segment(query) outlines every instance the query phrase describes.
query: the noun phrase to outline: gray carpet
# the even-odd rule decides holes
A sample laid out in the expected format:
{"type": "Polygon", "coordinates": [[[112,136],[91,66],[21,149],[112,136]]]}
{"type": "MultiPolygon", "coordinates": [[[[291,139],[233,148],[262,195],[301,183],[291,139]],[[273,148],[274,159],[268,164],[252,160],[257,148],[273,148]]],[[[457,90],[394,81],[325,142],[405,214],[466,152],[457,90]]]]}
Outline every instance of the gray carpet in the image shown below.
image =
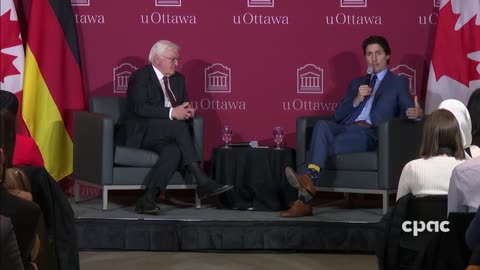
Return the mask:
{"type": "Polygon", "coordinates": [[[217,209],[213,204],[203,204],[201,209],[197,209],[192,205],[177,205],[160,203],[161,212],[159,216],[140,215],[135,212],[131,201],[129,202],[119,199],[109,202],[107,211],[102,211],[101,198],[95,198],[77,203],[75,203],[71,200],[72,207],[75,213],[75,217],[79,219],[89,218],[98,219],[114,219],[135,220],[139,219],[150,220],[172,220],[195,221],[308,221],[317,222],[321,221],[328,222],[366,223],[379,221],[382,217],[381,208],[363,209],[350,209],[339,207],[334,204],[314,207],[314,215],[310,217],[305,217],[293,219],[283,218],[279,216],[279,212],[251,211],[246,211],[217,209]]]}

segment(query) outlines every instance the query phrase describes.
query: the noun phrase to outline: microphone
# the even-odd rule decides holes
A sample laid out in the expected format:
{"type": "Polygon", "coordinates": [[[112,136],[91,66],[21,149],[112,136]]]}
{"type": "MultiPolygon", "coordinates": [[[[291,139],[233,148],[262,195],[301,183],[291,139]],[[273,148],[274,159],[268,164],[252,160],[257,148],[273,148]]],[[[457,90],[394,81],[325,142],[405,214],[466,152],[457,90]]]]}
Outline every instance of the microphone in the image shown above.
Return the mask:
{"type": "Polygon", "coordinates": [[[372,74],[374,70],[375,69],[371,66],[368,66],[367,72],[367,76],[366,74],[364,81],[364,85],[370,85],[370,82],[372,74]]]}

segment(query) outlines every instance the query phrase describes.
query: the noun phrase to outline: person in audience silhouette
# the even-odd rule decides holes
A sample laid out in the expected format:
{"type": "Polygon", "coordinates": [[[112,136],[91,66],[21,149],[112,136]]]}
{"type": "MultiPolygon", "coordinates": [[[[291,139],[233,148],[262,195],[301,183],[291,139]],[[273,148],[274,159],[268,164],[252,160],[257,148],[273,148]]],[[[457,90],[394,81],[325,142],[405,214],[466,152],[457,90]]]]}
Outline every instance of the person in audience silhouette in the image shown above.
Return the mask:
{"type": "Polygon", "coordinates": [[[403,78],[391,72],[388,68],[391,54],[391,50],[386,38],[379,36],[370,36],[363,41],[362,47],[366,62],[369,68],[367,77],[360,77],[352,80],[345,96],[336,109],[332,121],[321,120],[316,123],[313,131],[308,160],[308,168],[305,174],[298,174],[290,167],[286,167],[286,175],[289,183],[299,191],[299,197],[287,211],[281,212],[281,217],[297,217],[312,215],[311,201],[316,193],[316,185],[321,179],[321,174],[327,163],[327,159],[331,156],[342,153],[373,151],[377,148],[377,128],[381,122],[397,117],[403,117],[411,119],[418,119],[422,117],[423,112],[416,98],[414,103],[409,94],[408,82],[403,78]]]}
{"type": "Polygon", "coordinates": [[[131,76],[128,83],[125,127],[125,146],[149,150],[158,154],[158,160],[145,179],[146,190],[143,196],[137,201],[135,209],[136,213],[158,215],[160,210],[155,203],[156,198],[162,190],[166,188],[174,173],[180,165],[190,171],[194,176],[197,182],[197,193],[200,198],[217,195],[231,189],[232,185],[220,185],[208,177],[199,165],[201,153],[196,153],[189,129],[189,121],[195,116],[195,110],[188,101],[187,93],[185,85],[185,77],[176,70],[180,60],[179,48],[176,44],[166,40],[160,40],[153,45],[148,58],[151,63],[134,72],[131,76]]]}
{"type": "Polygon", "coordinates": [[[480,149],[477,145],[472,145],[472,123],[470,114],[467,108],[463,103],[458,100],[454,99],[448,99],[443,101],[439,105],[438,109],[445,109],[451,112],[455,117],[458,123],[461,133],[463,146],[466,153],[466,158],[469,159],[472,157],[480,156],[480,149]]]}
{"type": "Polygon", "coordinates": [[[468,247],[473,251],[470,260],[467,270],[480,270],[480,209],[477,204],[478,209],[465,234],[465,239],[468,247]]]}
{"type": "Polygon", "coordinates": [[[0,184],[0,214],[10,218],[14,229],[23,264],[25,269],[31,269],[31,253],[35,238],[38,224],[41,212],[39,206],[33,202],[22,199],[9,193],[3,186],[4,185],[5,169],[12,166],[13,153],[15,144],[16,118],[11,112],[4,108],[0,108],[0,147],[2,150],[2,180],[0,184]]]}
{"type": "Polygon", "coordinates": [[[463,148],[461,133],[458,123],[454,115],[450,111],[443,109],[437,109],[432,114],[428,115],[424,124],[420,149],[420,158],[408,162],[403,169],[399,181],[397,193],[397,201],[406,194],[411,193],[415,196],[424,195],[447,195],[452,171],[456,166],[465,160],[465,152],[463,148]]]}
{"type": "Polygon", "coordinates": [[[480,88],[477,88],[471,95],[467,104],[467,107],[471,117],[472,125],[472,144],[475,145],[480,146],[480,88]]]}
{"type": "MultiPolygon", "coordinates": [[[[20,134],[16,134],[15,147],[12,164],[16,166],[31,166],[44,167],[44,162],[42,156],[38,147],[35,142],[31,137],[22,135],[20,134]]],[[[5,108],[9,110],[12,114],[17,115],[18,111],[19,103],[17,97],[12,93],[4,90],[0,90],[0,108],[5,108]]]]}

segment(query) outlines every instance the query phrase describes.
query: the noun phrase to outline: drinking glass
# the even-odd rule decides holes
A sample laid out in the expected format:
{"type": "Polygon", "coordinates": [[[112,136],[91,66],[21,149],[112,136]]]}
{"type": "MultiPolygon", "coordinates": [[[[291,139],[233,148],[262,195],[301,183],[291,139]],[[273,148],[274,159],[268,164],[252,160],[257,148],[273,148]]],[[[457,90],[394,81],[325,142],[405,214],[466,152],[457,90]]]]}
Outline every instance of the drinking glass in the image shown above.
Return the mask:
{"type": "Polygon", "coordinates": [[[229,125],[224,125],[223,129],[222,130],[222,139],[225,143],[224,149],[225,148],[229,148],[229,144],[232,138],[233,131],[229,125]]]}
{"type": "Polygon", "coordinates": [[[281,149],[280,146],[283,141],[284,137],[284,131],[282,127],[281,127],[278,126],[273,128],[273,139],[276,144],[276,148],[274,149],[281,149]]]}

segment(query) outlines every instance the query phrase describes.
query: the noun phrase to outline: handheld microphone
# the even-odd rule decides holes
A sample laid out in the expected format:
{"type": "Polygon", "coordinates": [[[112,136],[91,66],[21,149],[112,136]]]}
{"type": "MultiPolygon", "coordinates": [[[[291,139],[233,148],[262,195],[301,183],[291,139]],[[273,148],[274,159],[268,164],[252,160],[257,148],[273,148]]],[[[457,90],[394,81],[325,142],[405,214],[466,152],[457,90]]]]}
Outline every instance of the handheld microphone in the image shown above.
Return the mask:
{"type": "Polygon", "coordinates": [[[368,66],[367,72],[367,76],[366,74],[364,81],[364,85],[370,85],[370,82],[372,74],[374,70],[375,69],[371,66],[368,66]]]}

